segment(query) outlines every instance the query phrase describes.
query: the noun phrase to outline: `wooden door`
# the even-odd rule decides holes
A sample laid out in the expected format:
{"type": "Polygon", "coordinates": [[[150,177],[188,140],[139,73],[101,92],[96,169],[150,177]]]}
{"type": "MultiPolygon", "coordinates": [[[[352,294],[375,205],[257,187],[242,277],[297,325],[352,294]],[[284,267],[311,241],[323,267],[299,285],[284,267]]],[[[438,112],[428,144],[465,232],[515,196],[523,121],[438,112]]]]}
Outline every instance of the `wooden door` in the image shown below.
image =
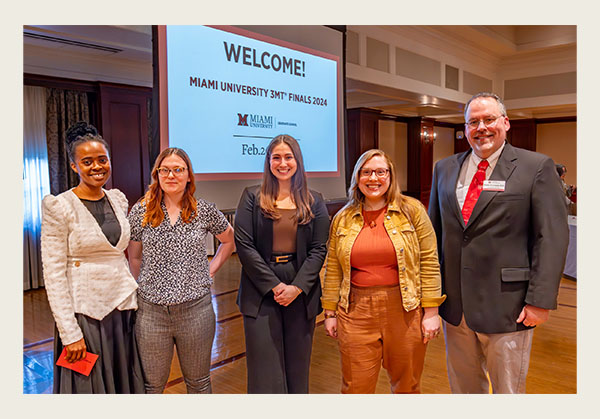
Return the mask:
{"type": "Polygon", "coordinates": [[[109,144],[110,148],[113,172],[108,187],[116,188],[120,190],[126,195],[131,206],[143,195],[150,180],[148,145],[149,130],[148,125],[147,102],[151,96],[151,90],[146,88],[125,87],[100,83],[100,102],[102,135],[109,144]]]}

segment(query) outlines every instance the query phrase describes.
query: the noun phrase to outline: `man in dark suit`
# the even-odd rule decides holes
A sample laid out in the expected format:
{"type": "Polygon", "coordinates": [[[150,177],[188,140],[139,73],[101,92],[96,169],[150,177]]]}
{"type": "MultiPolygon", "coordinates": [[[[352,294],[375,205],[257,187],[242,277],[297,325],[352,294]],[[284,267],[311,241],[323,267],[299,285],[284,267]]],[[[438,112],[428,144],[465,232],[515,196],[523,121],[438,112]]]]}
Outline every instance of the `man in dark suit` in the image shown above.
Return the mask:
{"type": "Polygon", "coordinates": [[[546,321],[550,310],[555,308],[568,242],[567,212],[564,204],[561,186],[552,160],[544,155],[511,146],[505,141],[510,125],[502,99],[491,93],[478,93],[465,104],[466,137],[472,149],[441,160],[435,166],[429,206],[429,215],[436,231],[442,274],[442,291],[448,297],[440,308],[446,341],[447,365],[451,391],[455,393],[489,393],[489,384],[486,376],[488,372],[494,393],[524,393],[534,327],[546,321]]]}

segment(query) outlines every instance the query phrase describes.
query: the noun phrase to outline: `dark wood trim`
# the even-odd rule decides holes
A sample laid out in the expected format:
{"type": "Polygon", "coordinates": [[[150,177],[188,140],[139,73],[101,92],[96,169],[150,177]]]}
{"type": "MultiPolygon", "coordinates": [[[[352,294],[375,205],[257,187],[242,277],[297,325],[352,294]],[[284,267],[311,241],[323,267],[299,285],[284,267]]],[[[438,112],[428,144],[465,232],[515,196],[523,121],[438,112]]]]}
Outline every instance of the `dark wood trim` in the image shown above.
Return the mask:
{"type": "Polygon", "coordinates": [[[346,110],[347,124],[346,157],[345,167],[346,173],[346,188],[350,186],[350,181],[355,163],[362,154],[369,149],[378,148],[379,115],[382,111],[368,108],[354,108],[346,110]]]}
{"type": "Polygon", "coordinates": [[[417,198],[427,207],[431,188],[432,175],[433,169],[433,141],[424,139],[421,134],[426,131],[433,134],[434,124],[434,118],[414,117],[409,120],[407,128],[407,195],[417,198]]]}
{"type": "Polygon", "coordinates": [[[152,56],[153,80],[151,114],[151,143],[149,149],[149,166],[153,167],[155,161],[160,152],[160,126],[161,128],[160,111],[159,82],[160,81],[159,72],[159,50],[158,46],[159,42],[158,29],[158,25],[152,25],[152,56]]]}
{"type": "Polygon", "coordinates": [[[408,124],[413,118],[411,117],[396,116],[395,118],[396,122],[404,123],[408,124]]]}
{"type": "Polygon", "coordinates": [[[98,84],[94,82],[48,76],[26,73],[24,73],[24,85],[63,89],[68,90],[74,90],[97,93],[99,90],[98,84]]]}
{"type": "Polygon", "coordinates": [[[535,123],[538,124],[558,123],[565,122],[577,122],[577,117],[575,116],[566,116],[568,117],[563,117],[545,118],[535,119],[535,123]]]}
{"type": "Polygon", "coordinates": [[[100,89],[100,85],[107,87],[124,88],[135,91],[151,94],[153,88],[143,86],[131,85],[118,83],[98,81],[89,81],[41,75],[28,73],[24,73],[24,85],[36,86],[52,88],[57,88],[69,90],[75,90],[98,93],[100,89]]]}
{"type": "Polygon", "coordinates": [[[514,146],[532,151],[536,151],[536,136],[537,138],[536,121],[533,119],[520,119],[510,121],[510,128],[507,133],[507,142],[514,146]]]}
{"type": "Polygon", "coordinates": [[[147,100],[152,96],[152,90],[124,87],[110,83],[100,83],[99,106],[100,112],[99,129],[108,143],[112,153],[113,167],[113,173],[106,186],[119,188],[127,197],[131,204],[136,202],[143,194],[150,181],[150,174],[148,150],[147,100]],[[132,120],[124,120],[123,112],[127,113],[132,120]]]}
{"type": "Polygon", "coordinates": [[[382,113],[380,114],[379,115],[379,119],[382,120],[392,120],[396,121],[398,117],[395,115],[393,115],[382,113]]]}
{"type": "Polygon", "coordinates": [[[460,123],[460,127],[455,127],[454,132],[454,154],[455,154],[466,151],[470,149],[470,146],[466,138],[466,129],[464,125],[460,123]],[[458,131],[462,131],[462,138],[460,139],[457,138],[457,133],[458,131]]]}
{"type": "Polygon", "coordinates": [[[444,127],[451,128],[456,129],[454,130],[460,129],[458,130],[463,129],[464,131],[464,124],[460,123],[452,123],[441,121],[434,120],[434,126],[444,127]]]}
{"type": "Polygon", "coordinates": [[[99,81],[94,83],[96,83],[104,88],[108,87],[118,89],[126,89],[133,92],[144,94],[148,97],[151,97],[152,92],[152,88],[143,86],[131,85],[118,83],[99,81]]]}

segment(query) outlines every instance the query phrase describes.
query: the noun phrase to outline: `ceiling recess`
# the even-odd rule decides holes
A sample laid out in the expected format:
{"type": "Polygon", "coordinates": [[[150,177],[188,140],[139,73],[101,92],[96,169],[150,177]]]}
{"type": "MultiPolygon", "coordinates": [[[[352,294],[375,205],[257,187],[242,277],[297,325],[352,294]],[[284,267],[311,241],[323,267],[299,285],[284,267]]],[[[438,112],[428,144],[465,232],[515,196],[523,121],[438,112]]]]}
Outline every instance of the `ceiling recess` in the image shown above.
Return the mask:
{"type": "Polygon", "coordinates": [[[24,31],[24,37],[51,42],[59,43],[78,47],[91,49],[114,53],[118,53],[124,50],[116,48],[95,44],[61,38],[45,35],[24,31]]]}

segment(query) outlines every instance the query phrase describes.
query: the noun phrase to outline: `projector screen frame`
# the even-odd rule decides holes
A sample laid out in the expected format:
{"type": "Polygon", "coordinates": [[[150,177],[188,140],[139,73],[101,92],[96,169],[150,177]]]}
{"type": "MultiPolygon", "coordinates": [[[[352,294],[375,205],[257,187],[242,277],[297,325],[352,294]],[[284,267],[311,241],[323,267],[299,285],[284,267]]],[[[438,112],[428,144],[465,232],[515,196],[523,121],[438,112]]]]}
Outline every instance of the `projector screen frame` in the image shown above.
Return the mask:
{"type": "MultiPolygon", "coordinates": [[[[307,171],[307,176],[321,178],[341,176],[344,159],[342,148],[346,135],[345,94],[345,56],[346,36],[345,27],[333,26],[326,27],[341,32],[342,38],[342,54],[338,56],[301,45],[233,26],[215,25],[205,25],[209,27],[221,30],[309,54],[336,61],[336,76],[337,108],[336,171],[307,171]]],[[[153,35],[155,52],[154,69],[154,80],[158,87],[155,102],[158,102],[158,112],[155,113],[158,127],[154,132],[158,140],[154,143],[160,146],[156,153],[169,147],[168,106],[168,90],[166,60],[167,55],[166,32],[166,25],[154,25],[153,35]]],[[[194,173],[195,181],[259,179],[262,177],[262,170],[258,172],[216,173],[194,173]]]]}

